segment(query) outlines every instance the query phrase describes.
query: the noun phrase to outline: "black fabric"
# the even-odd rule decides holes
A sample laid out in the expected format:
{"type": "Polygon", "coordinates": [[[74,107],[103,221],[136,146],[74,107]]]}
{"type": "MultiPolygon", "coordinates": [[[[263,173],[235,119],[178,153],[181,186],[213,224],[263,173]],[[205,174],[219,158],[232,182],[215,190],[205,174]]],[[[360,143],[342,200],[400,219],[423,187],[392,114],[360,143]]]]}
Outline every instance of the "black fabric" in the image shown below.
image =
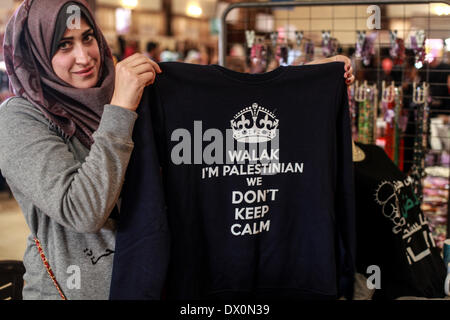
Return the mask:
{"type": "Polygon", "coordinates": [[[0,191],[4,191],[5,188],[6,190],[6,181],[4,177],[2,175],[0,170],[0,191]]]}
{"type": "MultiPolygon", "coordinates": [[[[355,243],[354,214],[353,166],[351,156],[351,134],[346,85],[343,77],[344,63],[337,62],[327,64],[296,67],[281,67],[265,74],[242,74],[217,66],[204,66],[176,63],[162,63],[156,83],[144,92],[144,102],[138,109],[140,122],[152,119],[153,132],[142,132],[143,136],[154,137],[162,172],[167,215],[171,238],[170,260],[163,298],[169,299],[237,299],[241,298],[290,299],[334,299],[342,295],[351,298],[353,287],[355,243]],[[271,137],[266,145],[248,141],[257,134],[260,138],[271,137]],[[175,164],[174,155],[184,155],[185,163],[175,164]],[[218,156],[211,164],[201,156],[206,154],[218,156]],[[230,161],[230,154],[247,156],[230,161]],[[180,152],[179,147],[190,140],[189,146],[180,152]],[[268,164],[265,157],[279,160],[268,164]],[[231,145],[226,144],[227,129],[231,145]],[[251,149],[257,146],[259,152],[254,154],[251,149]],[[256,200],[251,193],[259,195],[256,200]]],[[[135,245],[140,237],[148,237],[156,228],[147,230],[131,220],[144,222],[146,213],[124,204],[138,201],[149,204],[156,200],[153,194],[146,198],[134,198],[133,192],[124,195],[118,232],[111,289],[111,299],[149,298],[139,294],[151,286],[155,261],[151,256],[152,244],[140,241],[141,246],[135,245]],[[127,278],[139,273],[138,287],[129,287],[127,278]]],[[[153,160],[145,158],[130,162],[129,173],[135,170],[134,178],[139,177],[137,189],[151,186],[142,177],[142,171],[153,160]]],[[[141,143],[135,140],[135,151],[143,149],[141,143]]],[[[128,186],[133,188],[133,181],[127,180],[128,186]]]]}
{"type": "Polygon", "coordinates": [[[422,72],[424,73],[422,79],[428,82],[430,86],[430,94],[434,102],[430,105],[431,110],[430,117],[434,117],[440,114],[448,115],[448,111],[450,110],[450,94],[448,84],[448,78],[450,75],[450,65],[442,62],[437,65],[437,66],[424,69],[422,72]]]}
{"type": "Polygon", "coordinates": [[[22,290],[24,285],[23,276],[25,272],[25,268],[22,261],[10,260],[0,261],[0,300],[22,300],[22,290]]]}
{"type": "Polygon", "coordinates": [[[149,108],[155,106],[155,102],[150,100],[150,96],[144,93],[137,111],[139,115],[135,123],[132,139],[135,145],[128,165],[124,184],[122,190],[118,216],[113,210],[114,217],[118,218],[115,249],[110,294],[110,299],[137,299],[160,300],[165,281],[169,256],[170,240],[158,156],[156,152],[155,140],[149,108]]]}
{"type": "Polygon", "coordinates": [[[402,296],[414,296],[432,298],[444,297],[444,281],[446,272],[439,248],[436,247],[429,230],[428,223],[420,208],[420,201],[416,196],[412,179],[399,170],[380,147],[373,145],[356,144],[365,152],[365,158],[362,162],[354,162],[355,172],[357,243],[356,266],[358,272],[368,277],[372,275],[373,271],[368,272],[368,267],[374,265],[380,267],[381,277],[381,288],[375,291],[373,299],[392,299],[402,296]]]}

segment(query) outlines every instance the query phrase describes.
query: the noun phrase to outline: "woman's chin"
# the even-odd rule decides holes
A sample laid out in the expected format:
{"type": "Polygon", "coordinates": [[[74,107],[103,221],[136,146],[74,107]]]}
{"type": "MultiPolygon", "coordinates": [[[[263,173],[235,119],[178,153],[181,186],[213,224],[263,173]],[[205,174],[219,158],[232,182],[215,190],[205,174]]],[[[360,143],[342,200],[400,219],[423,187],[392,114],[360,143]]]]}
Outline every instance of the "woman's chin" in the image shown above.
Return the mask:
{"type": "Polygon", "coordinates": [[[90,77],[92,78],[81,80],[75,81],[71,84],[76,88],[83,89],[94,87],[97,83],[98,80],[97,77],[90,77]]]}

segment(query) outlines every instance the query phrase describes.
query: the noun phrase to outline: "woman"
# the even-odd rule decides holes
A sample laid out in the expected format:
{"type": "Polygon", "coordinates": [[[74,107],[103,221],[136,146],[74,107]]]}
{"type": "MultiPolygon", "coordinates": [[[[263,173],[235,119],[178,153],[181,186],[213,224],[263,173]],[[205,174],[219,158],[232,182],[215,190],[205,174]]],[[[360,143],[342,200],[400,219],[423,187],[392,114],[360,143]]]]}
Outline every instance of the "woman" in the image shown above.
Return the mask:
{"type": "Polygon", "coordinates": [[[37,1],[27,0],[18,9],[7,25],[4,46],[5,61],[12,88],[17,96],[4,102],[0,108],[0,168],[23,212],[31,232],[24,257],[25,273],[24,299],[108,299],[115,240],[114,214],[133,144],[131,137],[139,101],[145,86],[153,83],[156,73],[162,72],[158,65],[142,55],[136,54],[114,66],[107,44],[84,0],[55,0],[37,1]]]}

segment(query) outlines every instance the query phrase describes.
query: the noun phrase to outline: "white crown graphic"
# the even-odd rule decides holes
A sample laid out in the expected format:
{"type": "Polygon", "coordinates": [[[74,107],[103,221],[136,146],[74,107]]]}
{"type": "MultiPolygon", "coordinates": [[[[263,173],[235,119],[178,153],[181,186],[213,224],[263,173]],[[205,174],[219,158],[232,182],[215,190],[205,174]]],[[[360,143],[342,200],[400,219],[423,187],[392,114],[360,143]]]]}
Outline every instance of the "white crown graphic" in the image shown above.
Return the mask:
{"type": "Polygon", "coordinates": [[[231,127],[233,131],[233,138],[240,142],[253,143],[265,142],[273,139],[276,135],[279,121],[272,112],[260,106],[256,103],[253,103],[252,106],[246,108],[237,113],[231,121],[231,127]]]}

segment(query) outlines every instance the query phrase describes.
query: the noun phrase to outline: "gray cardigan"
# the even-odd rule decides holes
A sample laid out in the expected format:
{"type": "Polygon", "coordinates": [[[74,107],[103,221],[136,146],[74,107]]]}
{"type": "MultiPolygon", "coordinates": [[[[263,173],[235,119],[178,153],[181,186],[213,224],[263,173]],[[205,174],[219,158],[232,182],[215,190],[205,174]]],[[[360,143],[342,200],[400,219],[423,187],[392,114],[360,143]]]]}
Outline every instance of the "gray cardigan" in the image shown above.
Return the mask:
{"type": "Polygon", "coordinates": [[[93,134],[94,142],[90,151],[74,137],[67,140],[49,125],[48,121],[38,109],[25,99],[14,97],[4,102],[0,107],[0,169],[22,210],[31,233],[28,237],[24,260],[26,271],[24,276],[25,284],[23,295],[24,299],[61,299],[44,266],[33,239],[35,236],[39,239],[51,267],[62,290],[68,299],[108,299],[115,241],[115,223],[109,216],[118,199],[133,146],[132,131],[138,113],[116,106],[106,105],[98,130],[93,134]]]}

